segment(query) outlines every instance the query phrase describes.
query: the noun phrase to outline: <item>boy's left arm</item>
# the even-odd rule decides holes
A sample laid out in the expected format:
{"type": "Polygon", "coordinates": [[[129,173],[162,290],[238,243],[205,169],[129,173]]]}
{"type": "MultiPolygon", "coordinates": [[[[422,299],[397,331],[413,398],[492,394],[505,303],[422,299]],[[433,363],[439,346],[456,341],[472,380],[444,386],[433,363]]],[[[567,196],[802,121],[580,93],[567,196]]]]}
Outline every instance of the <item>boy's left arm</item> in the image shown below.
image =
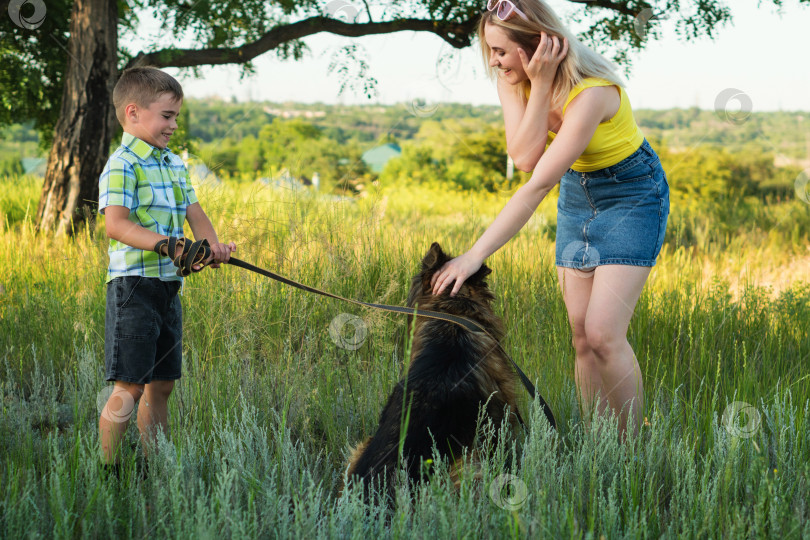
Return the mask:
{"type": "Polygon", "coordinates": [[[210,266],[213,268],[220,268],[219,263],[228,261],[231,253],[236,251],[236,246],[233,241],[228,244],[220,243],[216,233],[210,220],[202,208],[199,202],[195,202],[187,207],[186,212],[186,218],[192,230],[195,240],[207,239],[212,249],[212,257],[215,262],[210,266]]]}

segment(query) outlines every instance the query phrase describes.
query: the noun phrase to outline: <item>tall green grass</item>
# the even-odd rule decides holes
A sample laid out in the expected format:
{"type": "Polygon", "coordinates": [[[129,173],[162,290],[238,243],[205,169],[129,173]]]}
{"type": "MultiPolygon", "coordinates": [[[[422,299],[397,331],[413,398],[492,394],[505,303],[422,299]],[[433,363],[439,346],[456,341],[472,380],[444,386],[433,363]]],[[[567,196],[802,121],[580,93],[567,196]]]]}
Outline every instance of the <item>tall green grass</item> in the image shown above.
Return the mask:
{"type": "Polygon", "coordinates": [[[35,177],[22,175],[24,176],[10,176],[0,179],[0,222],[9,227],[15,224],[26,221],[28,217],[32,217],[35,214],[43,182],[35,177]]]}
{"type": "MultiPolygon", "coordinates": [[[[761,276],[795,264],[804,238],[746,230],[719,247],[712,234],[684,237],[678,224],[696,217],[674,215],[666,246],[638,304],[628,335],[644,375],[647,420],[640,436],[628,445],[617,442],[614,419],[603,419],[589,432],[583,431],[576,403],[571,337],[553,266],[554,204],[550,199],[520,234],[487,262],[493,269],[490,282],[507,329],[505,348],[530,376],[556,413],[560,432],[550,431],[535,403],[525,402],[530,428],[522,440],[496,445],[477,478],[471,469],[457,493],[441,465],[431,482],[400,493],[395,508],[363,504],[358,489],[337,493],[348,448],[373,431],[383,403],[404,369],[405,319],[314,296],[229,266],[188,277],[184,289],[184,374],[170,401],[170,440],[164,441],[145,481],[138,476],[140,455],[133,421],[125,445],[122,481],[105,480],[99,466],[98,408],[104,397],[103,353],[106,246],[103,223],[67,242],[36,234],[30,218],[8,218],[1,234],[0,358],[0,536],[104,537],[109,536],[388,537],[433,536],[718,537],[810,537],[810,460],[808,360],[810,356],[810,289],[801,275],[785,275],[778,287],[759,286],[761,276]],[[329,335],[329,324],[343,311],[361,316],[369,336],[358,350],[339,349],[329,335]],[[518,491],[490,494],[494,479],[513,473],[518,491]],[[754,407],[727,421],[734,401],[754,407]]],[[[433,240],[455,255],[468,248],[502,207],[507,194],[485,195],[448,191],[440,186],[389,186],[360,200],[334,199],[261,187],[224,185],[198,191],[223,241],[236,241],[239,257],[305,283],[356,299],[403,305],[411,275],[433,240]]]]}

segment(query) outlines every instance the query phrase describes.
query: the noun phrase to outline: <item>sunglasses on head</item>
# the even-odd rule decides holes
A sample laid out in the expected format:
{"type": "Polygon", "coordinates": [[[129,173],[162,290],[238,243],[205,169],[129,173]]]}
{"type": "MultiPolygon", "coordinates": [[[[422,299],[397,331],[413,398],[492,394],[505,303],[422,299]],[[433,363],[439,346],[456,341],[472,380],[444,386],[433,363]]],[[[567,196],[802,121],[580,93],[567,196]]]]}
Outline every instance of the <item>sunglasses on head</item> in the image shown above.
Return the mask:
{"type": "Polygon", "coordinates": [[[487,7],[488,11],[494,11],[496,15],[500,20],[504,21],[511,17],[512,13],[516,13],[525,20],[529,20],[525,13],[519,10],[511,0],[488,0],[487,7]]]}

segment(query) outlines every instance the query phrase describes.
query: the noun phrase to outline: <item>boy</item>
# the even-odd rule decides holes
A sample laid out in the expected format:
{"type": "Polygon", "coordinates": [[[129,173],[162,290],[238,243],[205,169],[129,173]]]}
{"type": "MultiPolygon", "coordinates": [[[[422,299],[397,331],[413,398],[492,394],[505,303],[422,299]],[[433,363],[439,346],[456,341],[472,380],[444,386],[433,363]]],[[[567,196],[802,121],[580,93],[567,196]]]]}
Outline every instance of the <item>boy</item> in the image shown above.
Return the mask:
{"type": "MultiPolygon", "coordinates": [[[[122,143],[109,159],[100,178],[99,212],[106,216],[106,232],[110,239],[105,332],[105,358],[106,380],[115,381],[112,393],[102,411],[99,423],[103,464],[118,474],[117,452],[136,402],[141,401],[137,420],[144,452],[155,443],[158,429],[167,435],[167,402],[175,381],[181,377],[182,342],[182,311],[177,293],[183,283],[169,257],[154,251],[156,244],[171,237],[182,237],[184,220],[188,220],[195,239],[207,239],[211,248],[212,268],[228,260],[236,245],[220,243],[209,219],[199,204],[183,162],[167,148],[183,99],[182,87],[173,77],[153,67],[137,67],[124,71],[114,89],[113,98],[116,115],[123,128],[122,143]]],[[[203,266],[196,264],[193,269],[200,270],[203,266]]]]}

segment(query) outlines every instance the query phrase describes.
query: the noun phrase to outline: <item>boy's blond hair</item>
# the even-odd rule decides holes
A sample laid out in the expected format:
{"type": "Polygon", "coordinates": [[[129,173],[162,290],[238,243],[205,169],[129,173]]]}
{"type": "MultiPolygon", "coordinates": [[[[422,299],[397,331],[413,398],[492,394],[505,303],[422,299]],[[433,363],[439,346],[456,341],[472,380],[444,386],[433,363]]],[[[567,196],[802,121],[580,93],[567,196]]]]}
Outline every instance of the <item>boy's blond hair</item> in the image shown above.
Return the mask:
{"type": "Polygon", "coordinates": [[[179,100],[183,100],[183,89],[176,79],[157,68],[150,66],[128,68],[122,73],[113,91],[113,102],[118,121],[123,127],[125,118],[125,107],[131,103],[135,103],[139,107],[148,108],[151,104],[159,99],[161,95],[168,92],[175,98],[179,100]]]}

